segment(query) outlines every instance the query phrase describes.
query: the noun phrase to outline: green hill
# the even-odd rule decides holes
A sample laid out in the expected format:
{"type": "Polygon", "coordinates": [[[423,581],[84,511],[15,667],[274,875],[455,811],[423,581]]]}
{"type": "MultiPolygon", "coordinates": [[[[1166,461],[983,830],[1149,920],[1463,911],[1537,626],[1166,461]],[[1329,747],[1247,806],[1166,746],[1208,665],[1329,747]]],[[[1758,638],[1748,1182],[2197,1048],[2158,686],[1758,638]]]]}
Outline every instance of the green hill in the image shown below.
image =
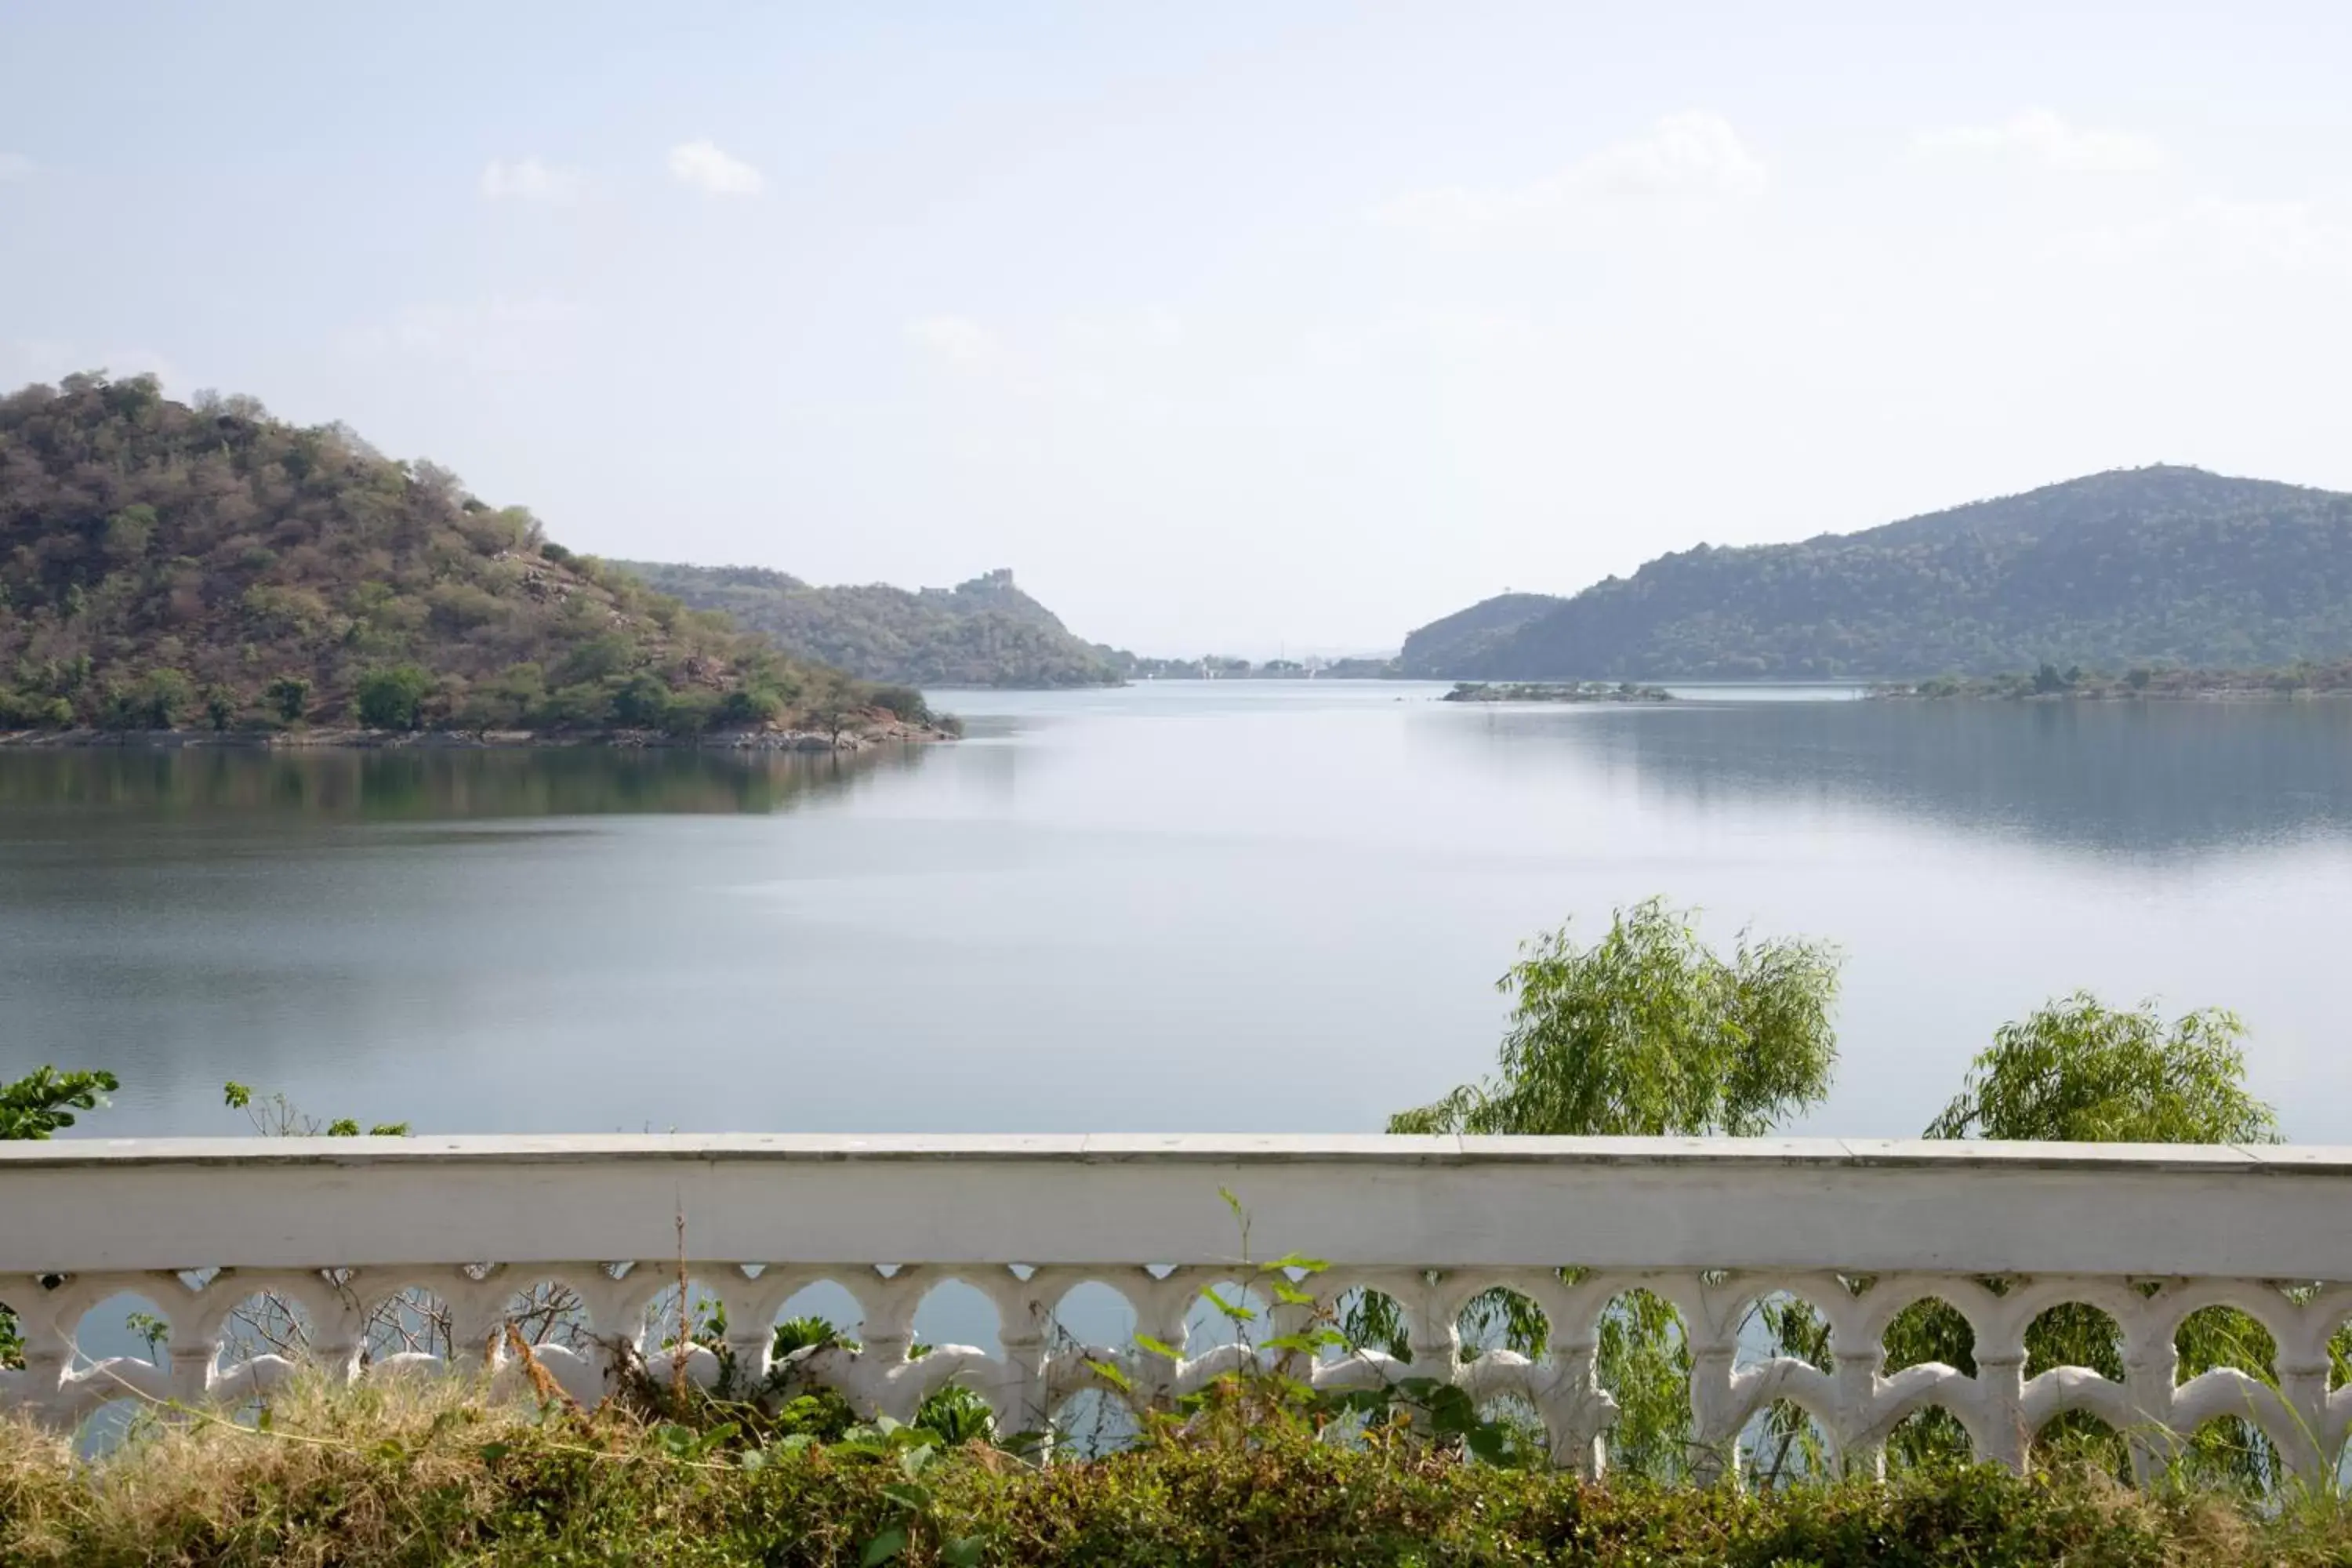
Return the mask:
{"type": "Polygon", "coordinates": [[[1945,673],[1988,675],[2041,666],[2261,668],[2352,655],[2352,496],[2170,466],[2110,472],[1844,535],[1822,535],[1797,543],[1737,548],[1697,546],[1544,605],[1513,595],[1424,627],[1406,642],[1400,672],[1412,677],[1474,679],[1902,679],[1945,673]]]}
{"type": "Polygon", "coordinates": [[[838,666],[866,679],[922,686],[1064,687],[1118,683],[1121,673],[1105,651],[1075,637],[1051,612],[1016,587],[1010,571],[994,571],[950,589],[908,590],[883,584],[817,587],[782,573],[761,568],[618,562],[613,564],[698,608],[724,611],[740,624],[765,634],[789,652],[838,666]]]}
{"type": "Polygon", "coordinates": [[[831,668],[780,654],[762,641],[549,542],[528,510],[487,506],[433,464],[392,462],[341,426],[299,427],[270,418],[252,399],[202,396],[192,405],[163,398],[154,379],[80,375],[0,398],[0,728],[278,730],[298,725],[523,731],[857,729],[919,707],[911,693],[879,693],[831,668]]]}
{"type": "Polygon", "coordinates": [[[1403,671],[1439,671],[1471,667],[1483,659],[1489,648],[1507,639],[1531,621],[1567,602],[1556,595],[1507,592],[1417,629],[1407,637],[1397,661],[1403,671]]]}

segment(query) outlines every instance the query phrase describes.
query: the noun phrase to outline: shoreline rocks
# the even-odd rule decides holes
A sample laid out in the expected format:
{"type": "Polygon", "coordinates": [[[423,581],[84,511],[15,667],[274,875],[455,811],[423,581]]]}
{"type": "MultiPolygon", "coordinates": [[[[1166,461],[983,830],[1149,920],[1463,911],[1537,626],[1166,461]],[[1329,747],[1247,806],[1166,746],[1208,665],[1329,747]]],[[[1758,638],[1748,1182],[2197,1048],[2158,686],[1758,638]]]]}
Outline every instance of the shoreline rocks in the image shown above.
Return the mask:
{"type": "Polygon", "coordinates": [[[284,750],[341,749],[373,750],[547,750],[596,747],[627,750],[698,750],[807,752],[858,752],[891,744],[918,744],[958,739],[945,727],[893,721],[838,733],[801,731],[743,731],[680,737],[656,731],[634,730],[548,733],[527,731],[382,731],[350,728],[263,731],[64,730],[0,731],[0,749],[284,750]]]}

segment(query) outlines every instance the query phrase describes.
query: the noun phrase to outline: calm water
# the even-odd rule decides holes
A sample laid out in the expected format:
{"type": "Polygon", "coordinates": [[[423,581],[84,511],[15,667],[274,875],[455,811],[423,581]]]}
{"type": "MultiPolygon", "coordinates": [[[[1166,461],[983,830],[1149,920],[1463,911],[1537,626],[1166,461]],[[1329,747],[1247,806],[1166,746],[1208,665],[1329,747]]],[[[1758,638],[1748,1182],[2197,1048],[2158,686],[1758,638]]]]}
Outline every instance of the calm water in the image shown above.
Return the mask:
{"type": "Polygon", "coordinates": [[[964,743],[850,761],[587,753],[295,756],[0,752],[0,1078],[46,1061],[113,1068],[125,1089],[86,1131],[242,1131],[217,1097],[225,1078],[283,1089],[306,1109],[443,1130],[1361,1130],[1483,1069],[1502,1013],[1490,984],[1529,931],[1656,892],[1706,907],[1710,931],[1818,934],[1849,952],[1839,1089],[1808,1128],[1870,1135],[1916,1132],[1997,1024],[2067,988],[2237,1007],[2252,1026],[2254,1077],[2300,1139],[2352,1141],[2352,1054],[2338,973],[2352,944],[2352,704],[2061,709],[1793,700],[1622,709],[1470,709],[1435,703],[1435,688],[1328,684],[1160,685],[1104,693],[952,696],[972,731],[964,743]]]}

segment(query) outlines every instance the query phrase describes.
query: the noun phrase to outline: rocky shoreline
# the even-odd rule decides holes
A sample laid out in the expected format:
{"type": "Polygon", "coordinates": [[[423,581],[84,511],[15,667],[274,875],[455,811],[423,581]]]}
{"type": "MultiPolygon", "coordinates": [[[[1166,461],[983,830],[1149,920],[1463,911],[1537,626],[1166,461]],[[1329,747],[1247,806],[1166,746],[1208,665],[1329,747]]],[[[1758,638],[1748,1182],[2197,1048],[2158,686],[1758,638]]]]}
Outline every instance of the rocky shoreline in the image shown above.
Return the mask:
{"type": "Polygon", "coordinates": [[[866,751],[878,746],[953,741],[958,734],[940,725],[892,721],[853,731],[745,731],[677,736],[653,730],[624,730],[545,733],[522,731],[399,731],[341,727],[274,731],[62,730],[0,731],[0,749],[299,750],[329,749],[401,750],[569,749],[597,747],[624,750],[688,750],[779,752],[835,752],[866,751]]]}

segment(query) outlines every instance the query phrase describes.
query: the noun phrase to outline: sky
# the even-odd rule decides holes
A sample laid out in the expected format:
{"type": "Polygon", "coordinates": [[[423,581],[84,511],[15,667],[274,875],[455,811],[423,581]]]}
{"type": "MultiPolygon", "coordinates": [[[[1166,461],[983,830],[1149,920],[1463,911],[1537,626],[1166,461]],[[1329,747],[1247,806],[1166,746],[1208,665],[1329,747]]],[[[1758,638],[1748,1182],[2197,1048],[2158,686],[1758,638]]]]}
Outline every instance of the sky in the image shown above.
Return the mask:
{"type": "Polygon", "coordinates": [[[1504,589],[1570,592],[1668,550],[1838,532],[2102,469],[2161,461],[2352,490],[2352,5],[2300,3],[1427,4],[948,5],[272,4],[0,2],[0,384],[100,367],[251,395],[303,424],[341,419],[391,455],[436,460],[493,503],[529,505],[560,542],[608,555],[775,566],[814,581],[943,584],[1003,566],[1086,637],[1157,654],[1380,651],[1420,624],[1504,589]]]}

